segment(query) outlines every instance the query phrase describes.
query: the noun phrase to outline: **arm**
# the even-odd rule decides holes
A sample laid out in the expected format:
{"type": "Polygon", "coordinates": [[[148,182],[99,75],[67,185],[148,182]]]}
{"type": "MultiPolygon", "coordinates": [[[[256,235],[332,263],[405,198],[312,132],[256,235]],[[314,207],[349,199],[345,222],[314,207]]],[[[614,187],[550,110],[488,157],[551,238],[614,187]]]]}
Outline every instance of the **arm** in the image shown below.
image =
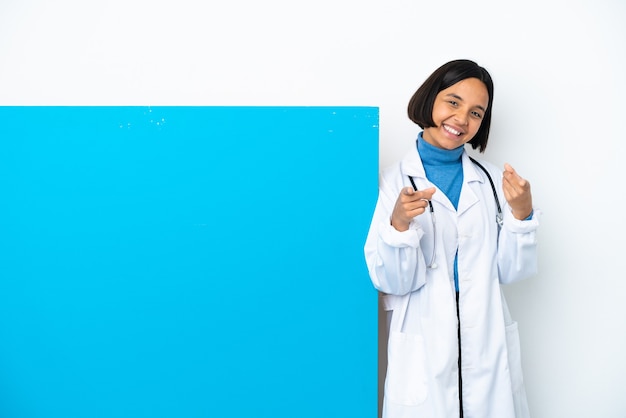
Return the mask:
{"type": "Polygon", "coordinates": [[[498,262],[500,281],[504,283],[511,283],[528,277],[537,273],[537,251],[536,230],[539,225],[540,210],[533,210],[532,199],[529,182],[521,177],[509,164],[505,164],[505,169],[502,180],[502,187],[508,206],[504,211],[504,225],[499,237],[498,254],[498,262]]]}
{"type": "Polygon", "coordinates": [[[505,211],[503,228],[500,233],[498,247],[498,264],[500,283],[510,283],[527,278],[537,273],[537,249],[536,230],[539,225],[539,219],[541,212],[535,209],[531,220],[519,220],[514,217],[508,207],[505,211]]]}
{"type": "Polygon", "coordinates": [[[379,195],[364,250],[369,274],[374,286],[383,293],[401,295],[417,290],[425,284],[426,264],[420,246],[420,240],[424,233],[419,224],[413,218],[423,213],[427,204],[426,199],[430,199],[435,188],[417,192],[409,188],[403,188],[401,182],[395,185],[389,183],[383,175],[380,182],[379,195]]]}

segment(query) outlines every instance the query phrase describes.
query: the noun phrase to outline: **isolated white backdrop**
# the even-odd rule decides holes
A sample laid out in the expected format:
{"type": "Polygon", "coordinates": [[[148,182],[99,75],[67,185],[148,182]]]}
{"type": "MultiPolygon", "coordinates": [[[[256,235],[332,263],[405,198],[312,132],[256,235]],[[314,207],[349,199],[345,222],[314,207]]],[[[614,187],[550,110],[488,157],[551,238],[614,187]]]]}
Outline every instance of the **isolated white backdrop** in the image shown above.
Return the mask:
{"type": "Polygon", "coordinates": [[[626,318],[624,258],[624,150],[623,128],[626,112],[626,3],[620,0],[538,1],[512,3],[493,0],[462,1],[384,0],[264,0],[109,0],[105,1],[65,0],[0,0],[0,105],[323,105],[376,106],[380,108],[380,167],[400,158],[413,143],[418,130],[406,117],[406,105],[413,91],[437,66],[451,59],[470,58],[489,69],[495,81],[495,98],[491,142],[485,157],[498,164],[509,162],[531,181],[536,204],[544,211],[540,233],[540,274],[534,278],[507,288],[512,313],[520,323],[525,374],[531,410],[534,418],[624,418],[626,414],[626,318]]]}

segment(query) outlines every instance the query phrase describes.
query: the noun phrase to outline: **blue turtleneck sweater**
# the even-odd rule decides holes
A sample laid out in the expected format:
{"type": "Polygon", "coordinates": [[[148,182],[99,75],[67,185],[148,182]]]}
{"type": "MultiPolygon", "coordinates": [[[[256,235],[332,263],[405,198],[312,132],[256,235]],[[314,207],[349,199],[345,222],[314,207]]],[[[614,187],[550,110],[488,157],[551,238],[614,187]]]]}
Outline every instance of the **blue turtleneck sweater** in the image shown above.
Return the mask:
{"type": "MultiPolygon", "coordinates": [[[[449,150],[438,148],[426,142],[420,133],[417,140],[417,148],[421,158],[425,171],[426,177],[444,193],[453,205],[455,209],[458,209],[458,204],[463,181],[462,155],[464,150],[464,146],[449,150]]],[[[454,282],[456,291],[459,292],[458,281],[458,271],[457,262],[458,256],[455,254],[453,269],[454,271],[454,282]]]]}
{"type": "Polygon", "coordinates": [[[463,172],[461,156],[464,150],[464,146],[449,150],[438,148],[426,142],[420,133],[417,140],[417,148],[421,158],[425,171],[426,177],[444,193],[453,205],[457,210],[463,179],[463,172]]]}

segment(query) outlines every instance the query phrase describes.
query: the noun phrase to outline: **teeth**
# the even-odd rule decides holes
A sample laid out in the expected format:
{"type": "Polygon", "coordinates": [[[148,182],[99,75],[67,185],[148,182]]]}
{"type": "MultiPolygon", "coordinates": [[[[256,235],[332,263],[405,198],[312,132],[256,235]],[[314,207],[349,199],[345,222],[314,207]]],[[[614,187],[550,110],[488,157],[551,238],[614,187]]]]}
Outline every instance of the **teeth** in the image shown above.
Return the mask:
{"type": "Polygon", "coordinates": [[[444,129],[449,132],[457,136],[461,135],[461,132],[454,129],[446,125],[444,125],[444,129]]]}

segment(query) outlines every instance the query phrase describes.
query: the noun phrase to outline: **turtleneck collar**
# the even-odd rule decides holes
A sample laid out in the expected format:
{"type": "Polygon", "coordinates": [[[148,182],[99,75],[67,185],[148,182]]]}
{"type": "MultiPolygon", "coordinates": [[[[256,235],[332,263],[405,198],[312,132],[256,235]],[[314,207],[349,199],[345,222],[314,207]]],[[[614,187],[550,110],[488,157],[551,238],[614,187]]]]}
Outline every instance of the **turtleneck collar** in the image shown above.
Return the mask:
{"type": "Polygon", "coordinates": [[[447,165],[460,163],[464,149],[463,145],[457,148],[450,150],[438,148],[430,144],[423,139],[423,132],[420,132],[417,139],[417,148],[424,165],[447,165]]]}

